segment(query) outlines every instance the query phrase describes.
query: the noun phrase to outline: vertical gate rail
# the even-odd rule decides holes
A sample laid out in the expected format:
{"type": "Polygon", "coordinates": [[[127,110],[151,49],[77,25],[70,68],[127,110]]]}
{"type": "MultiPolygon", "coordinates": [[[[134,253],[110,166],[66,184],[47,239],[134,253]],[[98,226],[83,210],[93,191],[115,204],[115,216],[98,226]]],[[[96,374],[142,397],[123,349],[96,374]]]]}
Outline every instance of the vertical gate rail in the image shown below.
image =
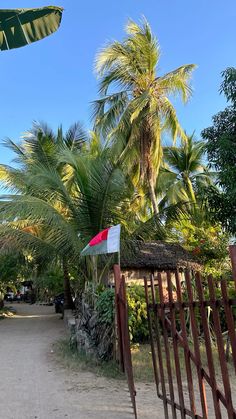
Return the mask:
{"type": "Polygon", "coordinates": [[[115,279],[116,287],[115,285],[116,299],[116,315],[117,319],[118,339],[119,360],[121,369],[126,374],[128,385],[130,395],[133,408],[134,414],[135,419],[137,419],[136,396],[136,392],[134,382],[132,363],[131,349],[130,340],[128,320],[128,307],[127,302],[125,281],[125,277],[120,275],[120,270],[117,264],[114,267],[115,279]]]}
{"type": "Polygon", "coordinates": [[[228,298],[227,283],[223,278],[220,282],[222,298],[216,298],[215,280],[210,275],[204,286],[200,273],[194,275],[187,270],[182,278],[179,272],[166,272],[165,278],[159,273],[156,279],[151,275],[150,279],[144,278],[145,291],[153,366],[157,392],[157,396],[163,400],[165,419],[171,418],[176,419],[178,410],[181,418],[189,417],[203,419],[208,419],[208,398],[206,394],[206,385],[210,391],[211,389],[215,419],[222,419],[222,406],[230,419],[236,419],[236,407],[233,403],[231,391],[231,386],[223,338],[220,313],[224,312],[224,320],[227,328],[232,350],[232,361],[236,373],[236,343],[235,324],[232,309],[236,304],[236,299],[228,298]],[[215,360],[212,347],[213,332],[214,330],[214,340],[218,355],[219,371],[215,367],[215,360]],[[204,343],[207,365],[203,364],[200,340],[204,343]],[[180,349],[184,355],[184,368],[180,365],[180,349]],[[200,403],[196,403],[196,393],[200,394],[200,403]],[[209,309],[211,313],[211,328],[208,319],[209,309]],[[184,394],[184,385],[187,385],[188,392],[184,394]],[[218,385],[220,372],[222,385],[218,385]],[[193,383],[196,376],[198,387],[193,383]],[[185,371],[186,381],[182,378],[185,371]]]}

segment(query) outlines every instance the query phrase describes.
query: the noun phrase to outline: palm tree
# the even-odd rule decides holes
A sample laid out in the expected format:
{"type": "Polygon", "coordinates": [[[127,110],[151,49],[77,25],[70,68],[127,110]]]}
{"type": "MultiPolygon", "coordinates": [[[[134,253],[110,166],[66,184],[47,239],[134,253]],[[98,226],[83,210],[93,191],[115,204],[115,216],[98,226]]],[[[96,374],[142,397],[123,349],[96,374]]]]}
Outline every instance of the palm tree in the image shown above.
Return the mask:
{"type": "Polygon", "coordinates": [[[99,146],[95,144],[95,140],[91,141],[92,152],[90,156],[89,144],[81,144],[81,135],[78,136],[78,141],[64,141],[66,137],[54,136],[48,128],[41,126],[40,130],[36,129],[37,136],[31,132],[26,134],[21,147],[7,139],[7,145],[16,152],[19,167],[17,169],[2,165],[0,167],[0,177],[8,189],[12,189],[15,193],[11,195],[5,195],[1,197],[0,211],[1,217],[4,221],[0,228],[0,236],[7,240],[7,246],[24,249],[32,252],[37,256],[45,257],[48,253],[53,258],[61,260],[63,266],[65,291],[69,297],[65,300],[71,301],[69,290],[68,265],[73,264],[78,264],[81,250],[97,232],[110,225],[122,222],[125,212],[121,209],[126,207],[132,193],[128,179],[121,170],[109,157],[109,150],[99,151],[99,146]]]}
{"type": "Polygon", "coordinates": [[[126,36],[123,42],[115,41],[104,47],[97,55],[95,65],[96,71],[100,80],[99,91],[101,98],[94,102],[94,108],[95,128],[101,132],[103,136],[108,138],[118,145],[117,153],[120,159],[125,161],[124,165],[134,166],[138,172],[137,178],[141,184],[147,183],[154,213],[158,214],[158,209],[155,191],[155,185],[161,162],[162,154],[161,133],[165,130],[170,131],[174,140],[177,136],[185,138],[185,134],[179,123],[174,106],[169,99],[170,95],[180,95],[184,103],[188,100],[192,92],[189,83],[190,78],[195,65],[184,65],[162,76],[157,74],[160,56],[160,48],[157,40],[151,31],[149,24],[145,19],[141,25],[129,20],[126,29],[126,36]],[[110,92],[110,88],[114,89],[110,92]]]}
{"type": "Polygon", "coordinates": [[[91,263],[90,257],[85,261],[80,259],[80,252],[90,239],[100,231],[110,225],[122,223],[122,243],[135,246],[135,239],[144,240],[148,238],[161,239],[166,238],[165,220],[177,219],[180,211],[179,207],[166,208],[158,216],[152,217],[148,216],[141,218],[139,212],[139,201],[130,178],[124,172],[118,163],[113,161],[113,151],[109,148],[102,148],[95,134],[90,142],[76,148],[70,149],[64,142],[57,146],[57,152],[53,154],[55,140],[52,145],[49,139],[38,137],[38,142],[28,134],[20,146],[8,141],[8,145],[15,151],[19,165],[17,169],[5,166],[0,166],[0,179],[13,194],[1,195],[0,200],[0,219],[5,221],[0,225],[0,236],[1,250],[23,250],[31,253],[36,260],[41,260],[47,267],[49,259],[59,261],[64,272],[64,285],[66,296],[66,303],[69,308],[70,300],[68,271],[76,265],[82,282],[87,281],[91,263]]]}
{"type": "MultiPolygon", "coordinates": [[[[17,193],[15,198],[9,197],[10,202],[14,198],[16,207],[22,204],[22,198],[25,206],[27,205],[41,206],[41,212],[48,211],[62,222],[65,209],[57,197],[49,196],[50,205],[46,210],[47,194],[43,189],[43,183],[45,180],[45,176],[49,176],[52,184],[56,189],[56,182],[64,177],[64,172],[67,170],[65,165],[59,163],[57,158],[59,150],[64,148],[72,152],[80,151],[86,139],[86,134],[79,123],[74,124],[64,135],[61,126],[58,130],[56,134],[44,123],[37,123],[35,122],[30,130],[23,135],[23,141],[20,146],[9,139],[5,140],[5,145],[13,151],[16,156],[15,160],[18,164],[18,169],[2,165],[0,167],[0,177],[7,188],[17,193]],[[37,179],[41,173],[42,178],[42,182],[35,187],[33,179],[37,179]],[[34,203],[31,201],[34,197],[34,203]],[[28,204],[24,200],[27,200],[28,204]]],[[[22,220],[16,213],[13,218],[17,217],[17,221],[11,222],[8,226],[3,225],[1,233],[7,237],[10,244],[14,249],[16,241],[20,246],[24,246],[29,250],[36,252],[36,256],[41,255],[46,262],[47,254],[51,254],[51,259],[60,259],[64,275],[65,307],[70,309],[73,305],[70,288],[68,269],[68,262],[64,252],[62,254],[55,244],[49,243],[45,238],[49,232],[42,224],[37,221],[22,220]],[[17,226],[17,231],[11,230],[17,226]]],[[[11,211],[8,214],[11,219],[11,211]]],[[[32,211],[36,211],[35,207],[32,211]]]]}
{"type": "Polygon", "coordinates": [[[174,204],[181,201],[189,202],[195,204],[200,191],[211,184],[212,182],[213,173],[208,171],[206,165],[204,165],[205,145],[203,141],[194,141],[194,135],[188,136],[186,134],[186,141],[182,141],[180,147],[172,146],[163,148],[164,154],[164,163],[160,171],[157,181],[157,193],[161,193],[164,194],[164,198],[158,203],[161,209],[167,202],[170,204],[174,204]]]}

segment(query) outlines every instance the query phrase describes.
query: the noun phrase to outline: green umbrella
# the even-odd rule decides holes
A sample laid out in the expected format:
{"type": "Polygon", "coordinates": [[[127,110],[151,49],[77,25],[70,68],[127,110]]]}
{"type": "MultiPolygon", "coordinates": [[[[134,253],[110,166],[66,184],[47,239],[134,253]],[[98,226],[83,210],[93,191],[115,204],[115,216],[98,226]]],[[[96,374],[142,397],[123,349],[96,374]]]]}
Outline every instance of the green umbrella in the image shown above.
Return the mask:
{"type": "Polygon", "coordinates": [[[49,6],[48,7],[29,9],[13,9],[15,10],[0,9],[0,49],[3,50],[18,48],[42,39],[55,32],[59,28],[61,21],[63,9],[59,7],[49,6]]]}

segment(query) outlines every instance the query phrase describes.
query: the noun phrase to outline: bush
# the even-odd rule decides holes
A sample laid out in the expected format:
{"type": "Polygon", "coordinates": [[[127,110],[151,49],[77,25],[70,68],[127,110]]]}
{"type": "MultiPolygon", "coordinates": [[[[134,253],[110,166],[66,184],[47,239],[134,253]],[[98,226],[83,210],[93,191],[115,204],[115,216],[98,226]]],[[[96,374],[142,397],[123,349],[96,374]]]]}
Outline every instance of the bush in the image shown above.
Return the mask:
{"type": "MultiPolygon", "coordinates": [[[[127,288],[127,300],[128,304],[129,326],[130,336],[131,342],[135,343],[140,342],[146,342],[149,334],[148,331],[147,315],[145,295],[144,286],[134,284],[127,288]]],[[[114,313],[115,309],[114,298],[115,296],[114,289],[107,289],[102,291],[98,297],[96,305],[96,310],[98,313],[100,321],[111,325],[114,321],[114,313]]]]}
{"type": "Polygon", "coordinates": [[[112,324],[114,322],[115,310],[115,300],[114,302],[115,296],[114,289],[107,289],[103,291],[102,291],[98,297],[96,304],[96,311],[98,312],[99,320],[100,321],[108,324],[112,324]]]}
{"type": "Polygon", "coordinates": [[[132,342],[134,343],[147,341],[149,335],[147,317],[147,312],[144,286],[134,284],[127,288],[127,298],[129,310],[129,323],[130,337],[132,342]]]}

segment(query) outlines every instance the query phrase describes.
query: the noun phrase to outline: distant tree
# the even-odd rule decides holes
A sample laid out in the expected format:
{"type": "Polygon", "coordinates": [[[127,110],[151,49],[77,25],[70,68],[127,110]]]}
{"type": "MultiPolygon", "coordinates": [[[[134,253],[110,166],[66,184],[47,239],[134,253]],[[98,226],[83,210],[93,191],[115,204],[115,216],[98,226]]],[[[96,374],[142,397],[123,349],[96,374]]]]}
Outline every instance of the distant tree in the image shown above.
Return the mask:
{"type": "Polygon", "coordinates": [[[23,255],[15,254],[5,254],[0,255],[0,291],[4,292],[6,291],[8,287],[13,289],[15,290],[19,285],[19,284],[21,277],[22,272],[24,269],[26,263],[23,255]]]}
{"type": "Polygon", "coordinates": [[[214,219],[220,221],[227,230],[235,235],[236,231],[236,145],[236,68],[228,68],[222,73],[223,81],[221,85],[220,92],[224,94],[229,104],[223,111],[212,117],[213,125],[202,132],[202,136],[207,142],[207,151],[210,166],[217,170],[217,177],[216,186],[207,190],[207,194],[209,205],[212,210],[214,215],[214,219]]]}

